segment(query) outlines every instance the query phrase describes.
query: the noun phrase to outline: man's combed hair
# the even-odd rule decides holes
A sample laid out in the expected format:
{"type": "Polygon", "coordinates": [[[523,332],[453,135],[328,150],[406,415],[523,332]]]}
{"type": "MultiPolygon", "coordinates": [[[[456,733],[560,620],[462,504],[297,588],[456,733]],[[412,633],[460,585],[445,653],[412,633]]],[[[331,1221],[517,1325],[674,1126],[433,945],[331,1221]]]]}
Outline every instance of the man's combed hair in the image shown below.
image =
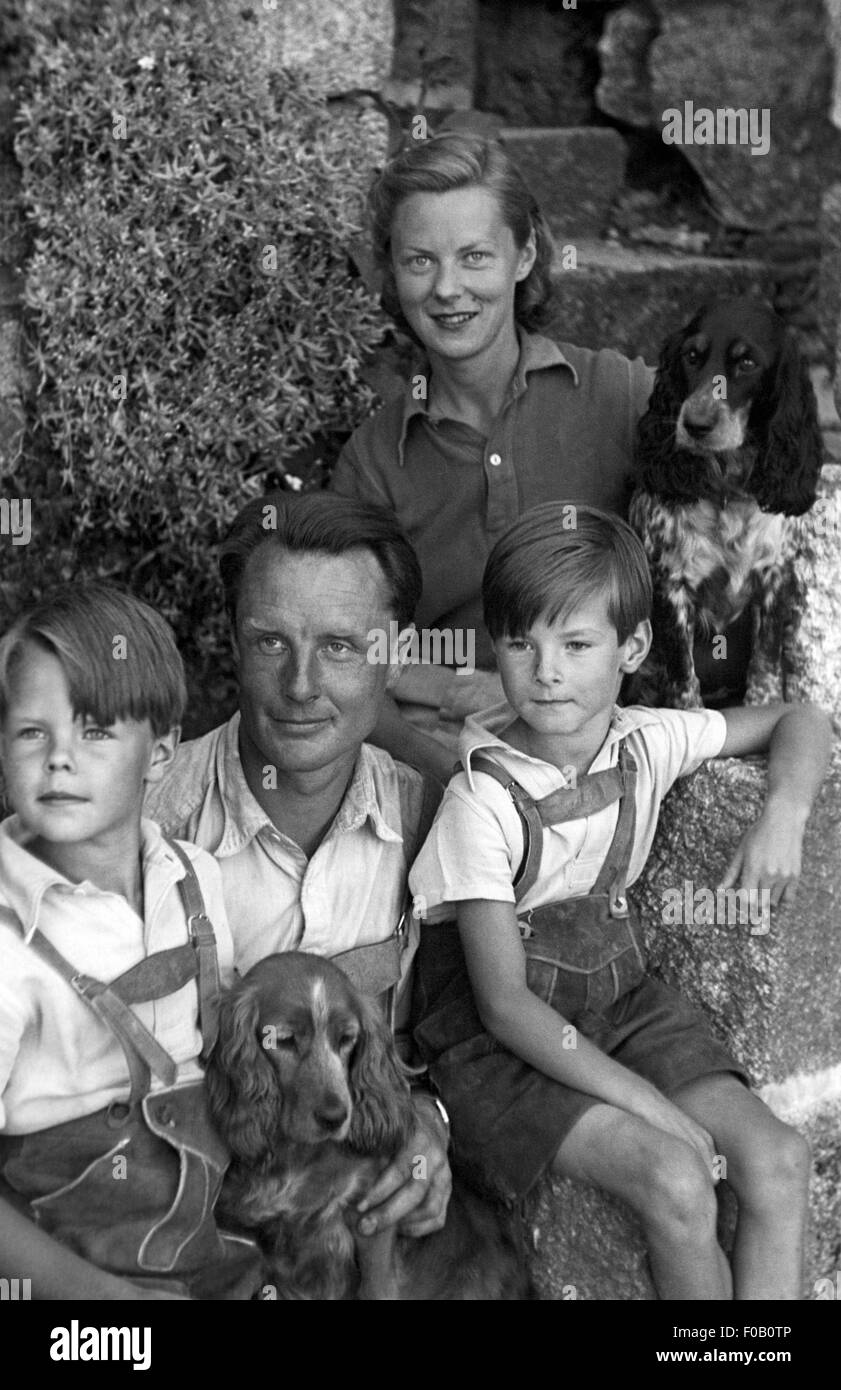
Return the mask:
{"type": "Polygon", "coordinates": [[[34,645],[53,654],[60,663],[68,682],[70,700],[75,716],[92,719],[106,727],[118,720],[149,721],[155,735],[160,737],[182,721],[187,696],[183,664],[173,632],[167,621],[141,600],[106,583],[67,583],[47,593],[37,604],[20,616],[0,641],[0,717],[5,718],[17,669],[28,645],[34,645]]]}
{"type": "Polygon", "coordinates": [[[550,623],[566,616],[596,595],[605,594],[608,618],[616,629],[619,643],[623,643],[650,614],[653,588],[642,543],[628,525],[618,517],[582,503],[548,502],[526,512],[500,539],[491,552],[484,573],[482,590],[485,623],[492,640],[525,635],[539,617],[550,623]]]}
{"type": "Polygon", "coordinates": [[[262,544],[273,544],[292,553],[317,553],[336,557],[361,548],[370,551],[376,557],[390,591],[391,606],[401,628],[411,622],[421,594],[422,580],[419,562],[394,513],[387,508],[361,502],[329,492],[295,493],[276,491],[251,500],[235,518],[220,547],[219,562],[228,615],[235,631],[237,606],[245,568],[250,557],[262,544]]]}
{"type": "Polygon", "coordinates": [[[504,223],[510,228],[517,248],[522,250],[533,231],[537,256],[528,277],[516,284],[514,309],[516,321],[529,332],[546,326],[552,316],[553,294],[551,271],[554,248],[549,225],[511,157],[500,143],[469,132],[444,132],[425,141],[417,141],[394,157],[376,177],[367,196],[374,257],[383,278],[381,296],[384,309],[405,332],[412,333],[400,309],[391,261],[391,235],[396,210],[405,199],[416,193],[444,193],[471,187],[487,188],[496,197],[504,223]]]}

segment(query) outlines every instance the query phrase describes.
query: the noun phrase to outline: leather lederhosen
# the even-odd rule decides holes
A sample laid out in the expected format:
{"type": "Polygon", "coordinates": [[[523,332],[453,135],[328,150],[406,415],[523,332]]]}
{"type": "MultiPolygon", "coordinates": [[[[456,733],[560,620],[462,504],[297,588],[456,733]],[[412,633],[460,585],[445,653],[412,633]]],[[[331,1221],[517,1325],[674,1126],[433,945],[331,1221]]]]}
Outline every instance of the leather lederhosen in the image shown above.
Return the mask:
{"type": "MultiPolygon", "coordinates": [[[[641,982],[646,972],[641,930],[635,908],[627,901],[626,884],[634,838],[636,763],[622,742],[616,767],[582,776],[575,788],[563,788],[537,801],[493,759],[478,754],[472,758],[472,769],[487,773],[507,788],[524,826],[524,855],[513,886],[517,905],[539,877],[544,828],[592,815],[619,800],[620,804],[616,828],[594,886],[588,895],[555,901],[516,914],[525,955],[528,988],[574,1024],[589,1012],[600,1013],[641,982]]],[[[464,1042],[481,1030],[455,925],[449,922],[423,926],[418,961],[415,1038],[426,1061],[431,1062],[449,1048],[464,1042]]]]}
{"type": "Polygon", "coordinates": [[[127,1096],[92,1114],[28,1134],[0,1136],[0,1193],[23,1209],[45,1231],[97,1267],[138,1284],[173,1288],[199,1298],[250,1298],[260,1284],[263,1265],[252,1241],[218,1231],[214,1209],[230,1155],[210,1122],[203,1081],[177,1081],[177,1064],[144,1026],[130,1005],[160,999],[197,980],[204,1059],[216,1038],[219,985],[215,939],[193,865],[178,843],[167,842],[186,870],[177,885],[188,922],[191,942],[152,954],[107,984],[78,972],[37,929],[29,946],[57,971],[119,1041],[125,1055],[130,1082],[127,1096]]]}

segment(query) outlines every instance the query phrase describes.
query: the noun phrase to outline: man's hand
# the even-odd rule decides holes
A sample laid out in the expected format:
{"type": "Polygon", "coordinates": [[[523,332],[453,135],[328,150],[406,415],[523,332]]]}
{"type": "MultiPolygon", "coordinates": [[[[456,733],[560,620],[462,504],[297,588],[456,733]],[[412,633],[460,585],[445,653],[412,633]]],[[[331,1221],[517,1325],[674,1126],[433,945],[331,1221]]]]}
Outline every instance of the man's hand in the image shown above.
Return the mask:
{"type": "Polygon", "coordinates": [[[408,1143],[379,1177],[357,1209],[364,1216],[359,1225],[360,1234],[368,1236],[395,1224],[400,1234],[416,1237],[427,1235],[444,1227],[452,1181],[447,1155],[448,1136],[441,1116],[431,1097],[417,1092],[413,1097],[416,1116],[415,1131],[408,1143]]]}

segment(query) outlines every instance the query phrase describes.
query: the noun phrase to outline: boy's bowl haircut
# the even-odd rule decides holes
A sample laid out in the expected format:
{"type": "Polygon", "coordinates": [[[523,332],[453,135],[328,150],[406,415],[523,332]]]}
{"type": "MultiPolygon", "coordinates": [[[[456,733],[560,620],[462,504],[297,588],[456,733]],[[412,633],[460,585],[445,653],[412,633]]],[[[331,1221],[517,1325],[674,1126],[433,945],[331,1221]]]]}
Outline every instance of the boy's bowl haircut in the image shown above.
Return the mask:
{"type": "Polygon", "coordinates": [[[181,723],[187,698],[183,664],[170,624],[146,603],[104,582],[66,583],[48,592],[38,603],[22,614],[0,640],[0,718],[5,719],[16,669],[28,644],[35,644],[55,656],[66,675],[74,715],[92,718],[107,728],[117,720],[149,720],[154,736],[162,736],[181,723]]]}
{"type": "Polygon", "coordinates": [[[632,529],[617,516],[585,504],[568,501],[542,503],[523,514],[494,545],[486,565],[482,585],[485,624],[492,640],[526,634],[539,617],[551,622],[571,612],[596,593],[605,593],[608,615],[621,645],[650,614],[652,597],[650,572],[643,547],[632,529]]]}

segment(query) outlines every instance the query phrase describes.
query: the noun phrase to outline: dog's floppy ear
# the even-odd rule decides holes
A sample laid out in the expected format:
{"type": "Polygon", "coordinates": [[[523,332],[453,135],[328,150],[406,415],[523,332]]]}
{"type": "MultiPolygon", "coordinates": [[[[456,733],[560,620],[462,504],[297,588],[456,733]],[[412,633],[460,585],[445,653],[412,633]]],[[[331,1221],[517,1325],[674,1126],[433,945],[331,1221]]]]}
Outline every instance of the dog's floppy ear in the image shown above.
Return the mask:
{"type": "Polygon", "coordinates": [[[216,1126],[235,1158],[254,1166],[270,1161],[281,1105],[281,1096],[278,1079],[262,1045],[259,1029],[259,994],[254,986],[239,984],[223,998],[220,1009],[219,1035],[208,1063],[206,1079],[211,1111],[216,1126]]]}
{"type": "Polygon", "coordinates": [[[698,462],[676,447],[675,428],[687,390],[681,359],[682,346],[695,325],[695,319],[691,324],[672,334],[663,345],[657,373],[647,409],[639,421],[634,452],[634,484],[646,492],[667,498],[683,500],[697,496],[697,487],[692,485],[698,462]]]}
{"type": "Polygon", "coordinates": [[[377,1011],[377,1007],[365,998],[359,997],[361,1031],[351,1059],[349,1080],[353,1103],[353,1112],[348,1140],[351,1147],[362,1153],[393,1154],[408,1140],[412,1127],[413,1114],[406,1070],[397,1057],[390,1030],[377,1011]]]}
{"type": "Polygon", "coordinates": [[[758,466],[755,476],[755,490],[758,502],[764,511],[800,515],[814,504],[823,458],[823,443],[818,422],[816,401],[806,362],[799,350],[791,330],[787,330],[774,381],[757,406],[758,422],[761,438],[758,466]]]}

